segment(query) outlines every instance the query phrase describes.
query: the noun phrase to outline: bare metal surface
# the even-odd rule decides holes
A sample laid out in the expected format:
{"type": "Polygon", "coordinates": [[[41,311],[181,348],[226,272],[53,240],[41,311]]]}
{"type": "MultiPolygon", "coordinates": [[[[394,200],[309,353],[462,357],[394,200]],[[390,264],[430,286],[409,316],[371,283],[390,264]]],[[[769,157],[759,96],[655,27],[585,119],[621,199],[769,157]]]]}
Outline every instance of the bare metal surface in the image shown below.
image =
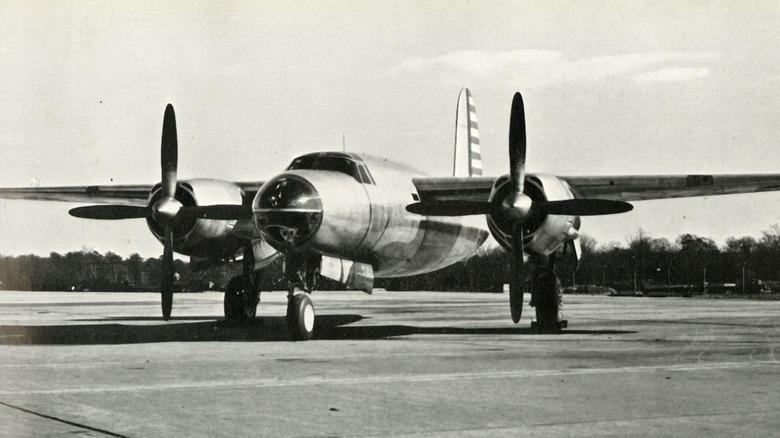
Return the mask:
{"type": "Polygon", "coordinates": [[[287,343],[284,328],[285,293],[263,294],[259,314],[264,322],[245,329],[215,322],[222,312],[222,294],[176,294],[177,314],[170,322],[160,321],[158,294],[40,293],[0,292],[0,435],[7,436],[279,436],[409,435],[450,436],[772,436],[780,427],[780,392],[777,385],[780,306],[778,302],[566,296],[569,327],[561,336],[532,334],[525,318],[518,327],[510,323],[504,294],[389,293],[378,290],[371,298],[359,292],[314,293],[318,320],[315,341],[287,343]]]}

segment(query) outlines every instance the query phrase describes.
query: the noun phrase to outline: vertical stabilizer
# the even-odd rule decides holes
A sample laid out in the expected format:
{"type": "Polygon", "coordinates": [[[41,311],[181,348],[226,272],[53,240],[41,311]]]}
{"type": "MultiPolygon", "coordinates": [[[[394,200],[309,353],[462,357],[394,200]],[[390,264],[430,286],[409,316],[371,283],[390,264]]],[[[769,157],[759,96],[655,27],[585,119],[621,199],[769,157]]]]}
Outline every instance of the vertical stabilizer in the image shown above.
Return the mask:
{"type": "Polygon", "coordinates": [[[456,131],[454,151],[454,155],[453,176],[459,177],[472,176],[482,176],[482,164],[478,125],[475,106],[473,98],[470,92],[467,88],[463,88],[459,94],[456,116],[456,131]]]}

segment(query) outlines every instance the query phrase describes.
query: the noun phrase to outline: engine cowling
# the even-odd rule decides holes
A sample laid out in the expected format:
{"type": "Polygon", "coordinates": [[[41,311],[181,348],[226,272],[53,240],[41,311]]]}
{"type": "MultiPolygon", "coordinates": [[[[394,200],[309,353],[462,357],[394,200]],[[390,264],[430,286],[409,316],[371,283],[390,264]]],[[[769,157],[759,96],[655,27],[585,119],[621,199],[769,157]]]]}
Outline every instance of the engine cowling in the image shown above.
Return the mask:
{"type": "MultiPolygon", "coordinates": [[[[577,216],[540,214],[531,216],[523,223],[524,231],[524,238],[523,242],[525,251],[546,255],[551,254],[557,250],[567,241],[578,237],[579,218],[577,216]]],[[[568,200],[574,197],[567,183],[553,175],[545,174],[536,174],[525,179],[524,192],[533,202],[568,200]]],[[[499,213],[487,215],[488,228],[495,239],[507,250],[511,250],[511,238],[513,222],[499,213]]],[[[499,205],[509,196],[512,190],[510,177],[506,175],[496,180],[491,191],[490,202],[499,205]]]]}
{"type": "MultiPolygon", "coordinates": [[[[240,246],[230,234],[237,220],[222,220],[189,218],[179,222],[173,227],[174,241],[173,245],[176,252],[193,256],[209,256],[231,254],[240,246]]],[[[175,198],[185,207],[219,205],[241,205],[243,200],[242,191],[238,185],[228,181],[209,179],[195,179],[177,182],[175,198]]],[[[162,243],[164,230],[157,221],[147,218],[148,227],[155,237],[162,243]]],[[[153,205],[163,196],[160,183],[150,191],[149,205],[153,205]]]]}

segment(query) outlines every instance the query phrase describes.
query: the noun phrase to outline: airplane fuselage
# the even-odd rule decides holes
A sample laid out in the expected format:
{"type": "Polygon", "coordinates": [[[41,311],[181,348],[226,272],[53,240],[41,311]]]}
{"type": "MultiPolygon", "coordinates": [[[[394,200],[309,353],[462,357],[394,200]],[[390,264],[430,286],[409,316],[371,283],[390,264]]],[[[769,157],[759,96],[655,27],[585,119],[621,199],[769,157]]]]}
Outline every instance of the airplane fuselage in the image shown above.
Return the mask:
{"type": "Polygon", "coordinates": [[[407,212],[406,206],[415,200],[416,190],[412,182],[412,177],[423,176],[422,172],[385,160],[372,157],[350,155],[346,156],[364,168],[354,172],[317,169],[289,169],[266,182],[259,190],[253,204],[256,225],[270,244],[280,250],[307,251],[369,264],[373,266],[375,277],[395,277],[427,273],[447,266],[470,257],[489,236],[484,217],[427,217],[407,212]]]}

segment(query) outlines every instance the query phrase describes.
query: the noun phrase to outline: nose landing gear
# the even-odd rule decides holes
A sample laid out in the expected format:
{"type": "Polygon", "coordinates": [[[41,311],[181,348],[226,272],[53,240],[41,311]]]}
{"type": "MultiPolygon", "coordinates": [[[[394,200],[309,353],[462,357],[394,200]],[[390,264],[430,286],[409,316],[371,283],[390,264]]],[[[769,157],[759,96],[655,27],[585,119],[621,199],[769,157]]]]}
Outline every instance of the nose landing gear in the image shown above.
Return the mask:
{"type": "Polygon", "coordinates": [[[290,255],[286,257],[283,267],[288,284],[288,301],[286,319],[288,332],[291,339],[297,341],[303,341],[310,340],[314,334],[315,314],[313,303],[308,295],[316,288],[320,263],[320,257],[306,257],[290,255]],[[296,287],[303,292],[296,295],[296,287]]]}
{"type": "Polygon", "coordinates": [[[305,294],[300,294],[296,295],[288,295],[288,302],[286,319],[288,332],[292,340],[301,341],[311,340],[314,330],[315,313],[311,299],[305,294]]]}

